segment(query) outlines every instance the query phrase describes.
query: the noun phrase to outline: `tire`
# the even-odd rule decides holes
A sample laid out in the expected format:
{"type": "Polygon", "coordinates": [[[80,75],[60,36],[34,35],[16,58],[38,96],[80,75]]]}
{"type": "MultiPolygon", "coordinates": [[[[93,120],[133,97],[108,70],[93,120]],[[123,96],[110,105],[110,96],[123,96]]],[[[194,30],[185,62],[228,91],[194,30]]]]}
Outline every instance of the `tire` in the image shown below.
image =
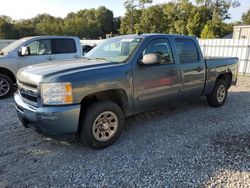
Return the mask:
{"type": "Polygon", "coordinates": [[[3,74],[0,74],[0,99],[7,98],[13,95],[14,91],[14,85],[12,80],[7,76],[3,74]]]}
{"type": "Polygon", "coordinates": [[[226,102],[228,90],[227,83],[225,80],[220,79],[218,80],[217,81],[213,90],[212,93],[207,96],[207,100],[209,105],[215,107],[219,107],[221,106],[226,102]]]}
{"type": "Polygon", "coordinates": [[[92,104],[91,104],[81,118],[83,118],[83,120],[80,126],[79,135],[81,141],[85,143],[89,146],[93,148],[100,149],[109,146],[114,143],[121,133],[123,129],[124,125],[124,116],[122,111],[120,107],[116,104],[112,102],[106,101],[99,101],[92,104]]]}

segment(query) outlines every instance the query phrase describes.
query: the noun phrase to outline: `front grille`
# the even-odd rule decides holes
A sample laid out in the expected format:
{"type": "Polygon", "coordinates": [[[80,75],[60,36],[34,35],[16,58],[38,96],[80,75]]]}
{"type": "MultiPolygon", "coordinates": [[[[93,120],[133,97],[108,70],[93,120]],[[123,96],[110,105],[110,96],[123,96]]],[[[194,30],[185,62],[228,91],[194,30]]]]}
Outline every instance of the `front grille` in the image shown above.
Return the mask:
{"type": "Polygon", "coordinates": [[[17,82],[18,90],[19,94],[25,102],[34,106],[37,106],[38,104],[38,89],[36,85],[34,85],[18,81],[17,82]]]}

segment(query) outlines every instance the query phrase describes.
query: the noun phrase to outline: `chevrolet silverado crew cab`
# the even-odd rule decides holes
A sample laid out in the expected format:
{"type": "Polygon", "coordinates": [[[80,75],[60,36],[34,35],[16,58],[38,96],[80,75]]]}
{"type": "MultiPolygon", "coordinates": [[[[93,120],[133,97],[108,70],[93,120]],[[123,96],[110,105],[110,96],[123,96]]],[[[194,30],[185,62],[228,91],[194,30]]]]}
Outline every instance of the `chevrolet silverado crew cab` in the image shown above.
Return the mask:
{"type": "Polygon", "coordinates": [[[79,38],[75,37],[55,36],[38,36],[34,37],[30,37],[21,39],[16,41],[0,51],[0,99],[8,97],[13,94],[14,88],[14,84],[16,84],[16,80],[15,76],[18,70],[23,67],[44,62],[52,61],[65,60],[69,59],[70,60],[77,59],[81,58],[82,54],[82,49],[81,44],[79,38]]]}
{"type": "Polygon", "coordinates": [[[226,102],[228,88],[237,82],[238,58],[208,58],[204,59],[197,41],[194,37],[176,35],[154,34],[144,34],[142,35],[130,35],[111,38],[101,43],[86,55],[84,59],[57,63],[48,63],[26,67],[20,70],[17,75],[18,91],[14,96],[18,117],[24,126],[33,128],[39,132],[48,135],[76,134],[80,140],[95,148],[102,148],[110,145],[118,138],[124,126],[124,117],[184,99],[195,99],[203,96],[207,97],[208,104],[214,107],[220,107],[226,102]]]}

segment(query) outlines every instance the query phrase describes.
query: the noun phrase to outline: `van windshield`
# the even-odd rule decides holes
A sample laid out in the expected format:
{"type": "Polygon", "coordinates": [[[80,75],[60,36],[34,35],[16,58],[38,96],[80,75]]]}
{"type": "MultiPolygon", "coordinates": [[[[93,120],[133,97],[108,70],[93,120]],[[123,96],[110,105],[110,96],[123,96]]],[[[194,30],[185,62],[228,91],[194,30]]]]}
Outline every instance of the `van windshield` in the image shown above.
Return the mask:
{"type": "Polygon", "coordinates": [[[22,39],[18,40],[12,43],[6,47],[1,50],[2,55],[6,55],[10,52],[14,50],[21,45],[26,41],[25,39],[22,39]]]}
{"type": "Polygon", "coordinates": [[[103,60],[120,63],[123,62],[130,57],[130,56],[134,50],[138,45],[142,39],[142,38],[137,37],[131,38],[126,37],[122,38],[123,37],[116,37],[118,38],[113,38],[105,40],[105,41],[97,46],[88,53],[85,56],[86,59],[98,59],[103,60]]]}

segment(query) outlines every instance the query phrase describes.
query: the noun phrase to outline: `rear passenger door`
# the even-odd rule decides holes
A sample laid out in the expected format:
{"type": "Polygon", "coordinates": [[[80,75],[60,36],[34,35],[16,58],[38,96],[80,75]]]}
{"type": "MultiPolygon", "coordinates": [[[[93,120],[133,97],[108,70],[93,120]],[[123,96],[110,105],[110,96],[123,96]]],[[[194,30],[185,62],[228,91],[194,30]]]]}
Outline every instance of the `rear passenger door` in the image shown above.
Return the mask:
{"type": "Polygon", "coordinates": [[[52,39],[52,48],[53,60],[63,60],[76,59],[80,58],[80,55],[78,53],[76,44],[74,39],[56,38],[58,39],[52,39]]]}
{"type": "Polygon", "coordinates": [[[182,85],[180,93],[183,99],[184,98],[195,98],[200,97],[204,88],[205,78],[205,73],[206,69],[204,61],[197,47],[197,43],[194,42],[194,40],[187,38],[176,38],[175,41],[177,51],[177,55],[179,59],[182,78],[182,85]]]}

